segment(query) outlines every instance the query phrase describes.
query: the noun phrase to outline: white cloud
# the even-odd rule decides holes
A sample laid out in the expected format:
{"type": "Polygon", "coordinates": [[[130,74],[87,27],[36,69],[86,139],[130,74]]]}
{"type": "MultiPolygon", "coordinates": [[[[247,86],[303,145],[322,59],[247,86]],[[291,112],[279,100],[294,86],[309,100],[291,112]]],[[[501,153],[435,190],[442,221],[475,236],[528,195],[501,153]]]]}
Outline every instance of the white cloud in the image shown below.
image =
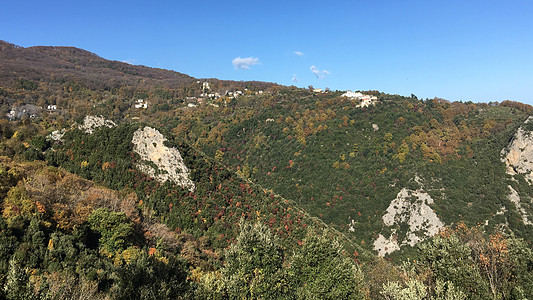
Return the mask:
{"type": "Polygon", "coordinates": [[[319,80],[324,78],[329,75],[330,75],[330,72],[326,70],[321,70],[316,67],[317,66],[312,65],[310,68],[311,71],[319,80]]]}
{"type": "Polygon", "coordinates": [[[295,51],[294,54],[298,56],[302,56],[305,54],[303,52],[299,51],[295,51]]]}
{"type": "Polygon", "coordinates": [[[298,82],[299,81],[295,73],[294,75],[293,73],[292,82],[298,82]]]}
{"type": "Polygon", "coordinates": [[[124,60],[121,62],[126,63],[132,65],[136,63],[136,60],[134,59],[128,59],[124,60]]]}
{"type": "Polygon", "coordinates": [[[247,70],[251,68],[249,67],[255,65],[259,64],[259,60],[258,58],[250,57],[245,58],[237,57],[232,60],[232,63],[235,69],[247,70]]]}

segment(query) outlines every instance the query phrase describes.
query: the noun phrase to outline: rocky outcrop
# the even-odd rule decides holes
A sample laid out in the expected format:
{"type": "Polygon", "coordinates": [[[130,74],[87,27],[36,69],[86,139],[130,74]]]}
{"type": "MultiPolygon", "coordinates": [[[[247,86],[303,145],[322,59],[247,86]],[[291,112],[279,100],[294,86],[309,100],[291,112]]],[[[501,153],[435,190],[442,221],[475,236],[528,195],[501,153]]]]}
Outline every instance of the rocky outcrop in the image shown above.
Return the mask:
{"type": "Polygon", "coordinates": [[[78,126],[79,129],[84,131],[86,133],[92,134],[95,129],[99,127],[104,126],[109,127],[107,128],[115,127],[116,125],[113,121],[105,119],[103,116],[92,116],[88,115],[84,117],[84,122],[83,124],[78,126]]]}
{"type": "Polygon", "coordinates": [[[513,187],[509,185],[508,187],[510,191],[510,194],[508,195],[508,199],[515,205],[518,212],[521,217],[524,224],[527,225],[533,225],[533,222],[530,221],[527,213],[521,203],[519,194],[518,193],[513,187]]]}
{"type": "Polygon", "coordinates": [[[374,241],[373,247],[381,257],[400,249],[401,245],[408,245],[413,246],[429,237],[436,234],[444,227],[443,223],[429,205],[433,203],[433,199],[427,193],[420,189],[414,191],[403,188],[391,202],[385,214],[382,218],[384,225],[390,228],[390,234],[387,238],[383,234],[379,234],[378,238],[374,241]],[[399,240],[400,233],[398,231],[401,223],[408,224],[408,230],[404,235],[403,239],[399,240]]]}
{"type": "Polygon", "coordinates": [[[62,130],[58,130],[54,131],[47,136],[47,140],[52,141],[63,141],[62,139],[65,133],[65,129],[60,129],[62,130]]]}
{"type": "MultiPolygon", "coordinates": [[[[522,127],[520,127],[509,145],[501,151],[502,159],[506,164],[507,168],[507,173],[511,175],[521,174],[525,175],[526,180],[531,184],[533,183],[533,135],[522,127]]],[[[526,124],[533,121],[533,116],[530,116],[525,122],[526,124]]]]}
{"type": "MultiPolygon", "coordinates": [[[[508,146],[501,151],[502,161],[506,163],[507,170],[507,174],[514,176],[517,175],[524,175],[525,179],[530,185],[533,184],[533,134],[528,130],[524,129],[524,126],[520,126],[508,146]]],[[[509,184],[509,189],[508,200],[516,206],[516,210],[521,217],[522,221],[525,225],[533,225],[533,224],[524,206],[529,204],[527,203],[522,203],[519,193],[509,184]]],[[[533,121],[533,116],[531,116],[524,122],[527,124],[533,121]]]]}
{"type": "Polygon", "coordinates": [[[169,180],[187,189],[191,192],[195,190],[195,184],[189,177],[190,171],[184,163],[180,152],[176,149],[165,146],[164,142],[168,140],[156,129],[149,127],[145,127],[136,131],[133,136],[132,142],[134,146],[134,152],[138,154],[144,162],[138,163],[137,168],[146,174],[161,182],[169,180]]]}

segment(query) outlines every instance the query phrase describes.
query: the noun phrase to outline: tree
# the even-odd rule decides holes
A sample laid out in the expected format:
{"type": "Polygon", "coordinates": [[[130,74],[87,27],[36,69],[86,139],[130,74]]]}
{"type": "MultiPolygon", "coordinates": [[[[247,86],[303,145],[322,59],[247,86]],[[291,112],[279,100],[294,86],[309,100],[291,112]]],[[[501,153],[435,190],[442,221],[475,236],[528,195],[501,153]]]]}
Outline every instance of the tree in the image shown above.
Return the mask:
{"type": "Polygon", "coordinates": [[[427,295],[427,290],[423,283],[417,280],[410,280],[406,283],[406,287],[402,287],[398,282],[390,282],[384,285],[383,289],[382,294],[387,300],[421,300],[426,299],[427,295]]]}
{"type": "Polygon", "coordinates": [[[250,224],[241,220],[240,225],[241,231],[234,244],[226,252],[226,264],[222,271],[222,277],[228,296],[235,299],[243,299],[262,298],[269,299],[278,298],[285,293],[282,277],[282,271],[283,253],[282,249],[278,243],[277,238],[272,234],[267,226],[261,223],[250,224]]]}
{"type": "Polygon", "coordinates": [[[371,299],[375,299],[380,297],[383,289],[383,286],[389,282],[397,281],[400,277],[400,269],[384,258],[378,257],[374,261],[367,263],[363,265],[366,285],[369,290],[369,295],[371,299]]]}
{"type": "Polygon", "coordinates": [[[185,267],[183,263],[171,257],[166,261],[161,261],[153,255],[149,255],[145,250],[140,257],[128,264],[117,268],[116,271],[117,280],[113,290],[114,298],[119,299],[188,299],[187,294],[191,287],[187,281],[187,273],[184,271],[185,267]]]}
{"type": "Polygon", "coordinates": [[[133,233],[133,226],[124,213],[113,212],[105,208],[98,208],[89,216],[88,220],[91,229],[100,234],[101,237],[99,241],[101,247],[109,253],[119,252],[125,249],[129,243],[129,239],[133,233]]]}
{"type": "Polygon", "coordinates": [[[458,224],[455,229],[447,229],[429,241],[419,245],[419,254],[418,261],[419,265],[429,267],[435,282],[441,281],[446,282],[465,292],[469,298],[478,299],[485,299],[489,298],[498,299],[516,298],[521,300],[523,295],[531,295],[533,291],[533,254],[531,249],[523,240],[512,237],[505,237],[498,233],[487,236],[476,227],[470,229],[463,224],[458,224]]]}
{"type": "Polygon", "coordinates": [[[419,253],[417,261],[420,265],[429,267],[432,272],[435,279],[445,281],[449,280],[457,287],[466,292],[470,298],[479,299],[486,299],[489,295],[488,287],[471,258],[471,250],[468,245],[464,244],[454,233],[450,235],[439,235],[427,242],[419,245],[419,253]]]}
{"type": "Polygon", "coordinates": [[[9,262],[9,269],[7,274],[5,286],[3,288],[5,294],[8,299],[30,299],[32,295],[32,287],[27,275],[26,271],[22,268],[20,263],[13,257],[9,262]]]}
{"type": "Polygon", "coordinates": [[[34,201],[30,197],[27,192],[22,182],[18,182],[20,183],[13,187],[8,191],[7,196],[4,200],[3,205],[3,213],[2,211],[3,216],[10,225],[14,226],[19,223],[22,217],[28,217],[35,213],[36,206],[34,201]]]}
{"type": "Polygon", "coordinates": [[[511,277],[509,291],[512,297],[516,299],[523,299],[527,297],[527,295],[533,295],[533,251],[530,244],[526,243],[523,239],[515,238],[509,238],[507,241],[512,268],[510,272],[511,277]]]}
{"type": "Polygon", "coordinates": [[[349,258],[342,254],[342,245],[335,239],[331,239],[325,232],[320,235],[310,231],[302,242],[302,246],[295,250],[288,263],[289,267],[287,271],[290,277],[292,286],[295,290],[296,298],[301,299],[359,299],[364,298],[364,294],[362,290],[363,275],[359,268],[349,258]]]}

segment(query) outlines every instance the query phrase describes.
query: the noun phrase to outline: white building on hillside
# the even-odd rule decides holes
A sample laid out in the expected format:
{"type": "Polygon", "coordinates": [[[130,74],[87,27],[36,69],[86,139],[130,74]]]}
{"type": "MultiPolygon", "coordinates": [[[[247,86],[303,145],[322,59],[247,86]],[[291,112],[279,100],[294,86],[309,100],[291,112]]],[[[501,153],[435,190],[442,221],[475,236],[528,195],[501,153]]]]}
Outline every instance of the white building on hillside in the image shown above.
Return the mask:
{"type": "Polygon", "coordinates": [[[343,94],[342,95],[342,96],[354,99],[362,99],[364,95],[362,93],[358,92],[353,92],[349,90],[343,94]]]}
{"type": "Polygon", "coordinates": [[[351,99],[358,100],[362,101],[356,106],[359,107],[367,107],[367,106],[375,104],[377,101],[377,97],[360,93],[361,92],[353,92],[349,90],[343,94],[342,95],[342,96],[350,98],[351,99]]]}

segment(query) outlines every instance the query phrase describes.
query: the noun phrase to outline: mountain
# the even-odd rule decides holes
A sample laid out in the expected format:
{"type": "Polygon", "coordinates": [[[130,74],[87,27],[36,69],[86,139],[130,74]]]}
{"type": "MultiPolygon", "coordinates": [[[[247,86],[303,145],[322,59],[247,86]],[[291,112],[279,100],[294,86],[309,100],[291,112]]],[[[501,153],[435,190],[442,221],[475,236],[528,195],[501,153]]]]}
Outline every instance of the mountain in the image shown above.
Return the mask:
{"type": "Polygon", "coordinates": [[[178,85],[191,82],[193,78],[189,76],[175,72],[132,65],[116,61],[110,61],[102,58],[93,53],[72,47],[56,47],[42,46],[23,48],[4,42],[0,42],[1,54],[0,58],[2,70],[0,74],[1,78],[8,78],[13,85],[18,78],[37,81],[81,81],[99,88],[105,87],[107,81],[117,81],[112,84],[120,85],[125,84],[136,84],[143,79],[151,79],[164,81],[167,85],[178,85]]]}
{"type": "Polygon", "coordinates": [[[105,60],[90,52],[70,47],[19,47],[2,41],[0,49],[0,108],[7,119],[0,120],[0,155],[6,156],[2,162],[2,228],[8,250],[0,267],[8,276],[0,279],[3,286],[14,286],[29,293],[21,282],[29,282],[36,294],[48,293],[54,288],[36,288],[41,281],[59,289],[69,279],[93,292],[92,297],[127,297],[133,293],[153,293],[203,298],[302,298],[323,297],[396,299],[403,293],[422,288],[429,297],[485,299],[519,297],[531,291],[533,225],[531,152],[533,148],[531,106],[511,101],[492,103],[453,102],[385,94],[378,91],[325,92],[260,82],[237,82],[212,79],[196,79],[180,73],[105,60]],[[74,247],[78,253],[53,258],[64,265],[52,265],[46,262],[60,236],[64,250],[74,247]],[[74,267],[72,261],[83,254],[91,264],[102,264],[94,276],[86,265],[74,267]],[[41,249],[31,265],[19,260],[33,247],[41,249]],[[39,275],[25,277],[16,282],[15,274],[25,268],[39,275]],[[160,279],[148,270],[165,269],[171,276],[160,279]],[[84,192],[65,187],[65,176],[84,192]],[[398,263],[408,258],[409,265],[395,266],[381,256],[398,263]],[[496,282],[490,270],[501,272],[496,282]],[[164,288],[174,281],[176,289],[164,288]]]}
{"type": "Polygon", "coordinates": [[[481,226],[488,232],[501,229],[530,240],[532,235],[529,219],[532,213],[529,167],[514,167],[512,179],[506,172],[505,155],[513,158],[508,160],[527,162],[531,142],[526,138],[529,126],[527,122],[529,112],[508,101],[498,105],[451,102],[440,99],[425,100],[373,92],[367,92],[377,97],[375,104],[365,107],[359,106],[360,100],[343,97],[340,92],[323,94],[302,90],[294,90],[276,95],[239,99],[224,108],[201,107],[180,114],[180,124],[173,130],[209,155],[218,158],[230,168],[296,202],[306,210],[350,236],[359,243],[381,254],[395,254],[401,248],[407,251],[418,242],[437,233],[441,228],[462,222],[472,226],[481,226]],[[521,200],[520,205],[510,197],[510,185],[521,200]]]}
{"type": "MultiPolygon", "coordinates": [[[[15,86],[19,79],[60,83],[69,82],[75,82],[93,89],[109,89],[127,85],[147,88],[155,85],[167,88],[176,88],[186,86],[196,82],[195,78],[178,72],[130,64],[117,61],[112,61],[102,58],[95,54],[78,48],[70,47],[39,46],[24,48],[0,40],[0,77],[7,86],[15,86]]],[[[253,82],[246,84],[269,87],[274,85],[269,83],[253,82]]],[[[238,84],[237,82],[212,80],[224,84],[238,84]]]]}

